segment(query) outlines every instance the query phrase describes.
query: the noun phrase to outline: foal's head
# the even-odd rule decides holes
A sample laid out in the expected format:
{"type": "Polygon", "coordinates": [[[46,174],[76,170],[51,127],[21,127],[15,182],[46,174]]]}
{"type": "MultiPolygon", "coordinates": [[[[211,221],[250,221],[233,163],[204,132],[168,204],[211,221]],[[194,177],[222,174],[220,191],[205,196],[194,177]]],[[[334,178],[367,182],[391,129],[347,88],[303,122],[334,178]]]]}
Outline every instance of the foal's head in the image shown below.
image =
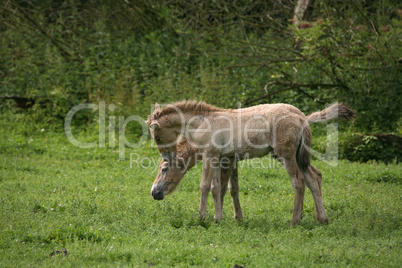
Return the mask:
{"type": "Polygon", "coordinates": [[[151,190],[151,194],[155,200],[162,200],[166,195],[170,193],[175,189],[182,179],[186,172],[185,164],[182,159],[177,159],[169,162],[163,160],[160,162],[157,176],[154,182],[151,190]]]}
{"type": "Polygon", "coordinates": [[[149,126],[150,131],[151,135],[154,140],[161,155],[164,160],[168,162],[172,161],[176,157],[177,151],[176,147],[178,139],[182,131],[182,127],[180,124],[176,124],[171,120],[173,120],[171,114],[163,115],[160,106],[156,102],[154,112],[149,116],[146,122],[149,126]]]}
{"type": "Polygon", "coordinates": [[[164,196],[172,192],[180,182],[184,176],[187,170],[194,166],[197,162],[202,161],[198,151],[197,147],[192,146],[190,142],[183,136],[180,140],[177,145],[177,156],[170,161],[162,160],[159,165],[158,172],[157,176],[153,184],[152,188],[151,193],[154,199],[158,200],[162,200],[164,196]]]}

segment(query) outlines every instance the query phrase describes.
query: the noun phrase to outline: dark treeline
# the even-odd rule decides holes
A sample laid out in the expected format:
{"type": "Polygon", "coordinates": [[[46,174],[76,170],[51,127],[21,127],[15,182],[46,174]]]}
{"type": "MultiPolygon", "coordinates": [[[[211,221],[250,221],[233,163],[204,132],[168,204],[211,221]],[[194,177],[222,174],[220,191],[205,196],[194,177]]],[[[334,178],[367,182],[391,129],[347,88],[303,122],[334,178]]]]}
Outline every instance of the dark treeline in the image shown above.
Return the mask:
{"type": "MultiPolygon", "coordinates": [[[[229,108],[241,107],[264,103],[284,102],[293,104],[308,114],[338,100],[354,108],[358,115],[355,125],[358,130],[369,132],[397,132],[401,127],[401,84],[402,71],[401,27],[402,7],[398,0],[373,1],[285,0],[230,1],[142,0],[97,1],[89,0],[2,0],[0,7],[0,95],[25,97],[32,100],[31,112],[50,122],[61,123],[69,109],[78,103],[104,100],[117,106],[115,113],[147,115],[154,101],[162,103],[192,98],[229,108]]],[[[7,110],[11,102],[2,100],[0,106],[7,110]]]]}

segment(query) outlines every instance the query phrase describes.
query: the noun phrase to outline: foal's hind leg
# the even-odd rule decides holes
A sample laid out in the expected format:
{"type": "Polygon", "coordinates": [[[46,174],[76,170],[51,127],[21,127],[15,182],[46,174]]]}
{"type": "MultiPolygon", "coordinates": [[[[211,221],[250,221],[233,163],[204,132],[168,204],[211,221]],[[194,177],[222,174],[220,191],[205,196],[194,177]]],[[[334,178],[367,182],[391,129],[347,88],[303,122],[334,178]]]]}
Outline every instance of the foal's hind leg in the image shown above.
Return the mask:
{"type": "Polygon", "coordinates": [[[319,188],[320,194],[322,197],[322,175],[320,171],[315,167],[312,165],[310,165],[310,167],[312,170],[317,176],[317,180],[319,188]]]}
{"type": "Polygon", "coordinates": [[[311,192],[313,196],[315,204],[315,215],[317,222],[322,223],[326,223],[328,222],[328,218],[323,204],[322,197],[322,192],[321,185],[322,177],[320,171],[313,166],[311,164],[304,173],[304,177],[307,185],[311,192]]]}
{"type": "Polygon", "coordinates": [[[291,226],[293,226],[301,220],[303,211],[303,206],[305,187],[302,174],[297,164],[295,157],[290,157],[283,159],[282,157],[282,162],[286,169],[291,179],[292,185],[294,189],[295,194],[294,205],[293,216],[291,226]]]}

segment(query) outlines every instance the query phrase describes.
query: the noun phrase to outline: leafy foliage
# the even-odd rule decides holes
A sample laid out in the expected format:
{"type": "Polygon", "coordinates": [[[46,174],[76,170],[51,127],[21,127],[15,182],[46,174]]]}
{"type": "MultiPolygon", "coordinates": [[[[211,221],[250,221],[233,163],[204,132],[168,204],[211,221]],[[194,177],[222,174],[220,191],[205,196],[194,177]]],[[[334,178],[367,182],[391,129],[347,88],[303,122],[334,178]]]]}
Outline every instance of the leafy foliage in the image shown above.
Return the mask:
{"type": "Polygon", "coordinates": [[[355,135],[354,137],[344,144],[344,150],[345,156],[348,160],[366,162],[374,160],[389,163],[393,161],[400,162],[402,158],[402,153],[400,149],[401,145],[395,142],[391,143],[377,137],[373,135],[355,135]]]}
{"type": "Polygon", "coordinates": [[[400,80],[402,76],[400,65],[401,10],[396,1],[356,1],[316,1],[312,15],[316,22],[303,22],[296,27],[288,25],[293,13],[294,1],[248,1],[239,3],[222,1],[188,3],[182,0],[166,1],[120,1],[116,3],[89,1],[27,1],[14,0],[5,2],[0,11],[2,22],[0,48],[2,61],[0,72],[2,93],[33,97],[38,100],[33,112],[39,114],[38,118],[61,123],[66,111],[78,103],[104,101],[118,105],[117,113],[147,115],[151,104],[156,101],[164,103],[185,98],[199,98],[223,107],[235,107],[267,102],[289,102],[307,112],[322,108],[323,104],[342,101],[355,108],[359,116],[355,126],[364,131],[394,131],[401,116],[400,80]]]}

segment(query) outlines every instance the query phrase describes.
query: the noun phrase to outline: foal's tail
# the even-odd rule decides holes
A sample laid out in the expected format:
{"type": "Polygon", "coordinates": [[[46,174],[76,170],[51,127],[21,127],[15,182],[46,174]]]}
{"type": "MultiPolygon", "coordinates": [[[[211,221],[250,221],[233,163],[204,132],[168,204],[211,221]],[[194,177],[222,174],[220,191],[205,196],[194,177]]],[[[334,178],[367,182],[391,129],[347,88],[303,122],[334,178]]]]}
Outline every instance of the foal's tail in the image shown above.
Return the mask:
{"type": "Polygon", "coordinates": [[[297,149],[296,158],[297,164],[300,170],[305,172],[310,165],[310,157],[311,137],[311,130],[308,121],[304,121],[302,128],[302,132],[301,139],[299,145],[297,149]]]}
{"type": "Polygon", "coordinates": [[[310,164],[310,158],[311,136],[311,130],[309,124],[318,122],[322,122],[333,119],[344,119],[352,122],[356,115],[354,111],[348,107],[340,103],[336,103],[321,111],[315,112],[306,117],[307,122],[306,120],[303,124],[302,134],[296,155],[297,164],[302,171],[306,171],[310,164]]]}
{"type": "Polygon", "coordinates": [[[306,117],[306,118],[308,122],[309,123],[323,122],[331,119],[340,119],[338,118],[344,119],[352,122],[356,115],[354,111],[350,108],[340,103],[336,103],[328,107],[321,111],[315,112],[306,117]]]}

